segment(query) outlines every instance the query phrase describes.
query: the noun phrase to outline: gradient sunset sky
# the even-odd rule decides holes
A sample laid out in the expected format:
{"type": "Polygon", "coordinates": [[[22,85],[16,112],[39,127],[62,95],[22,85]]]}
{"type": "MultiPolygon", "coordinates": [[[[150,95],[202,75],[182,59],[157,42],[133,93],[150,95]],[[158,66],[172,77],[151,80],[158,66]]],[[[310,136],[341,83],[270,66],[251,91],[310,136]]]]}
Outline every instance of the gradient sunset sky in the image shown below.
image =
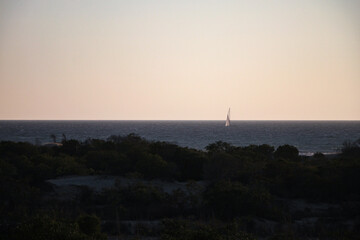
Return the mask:
{"type": "Polygon", "coordinates": [[[139,120],[224,120],[229,106],[234,120],[360,120],[360,1],[354,0],[181,0],[120,0],[116,1],[70,0],[0,0],[0,119],[44,119],[139,120]]]}

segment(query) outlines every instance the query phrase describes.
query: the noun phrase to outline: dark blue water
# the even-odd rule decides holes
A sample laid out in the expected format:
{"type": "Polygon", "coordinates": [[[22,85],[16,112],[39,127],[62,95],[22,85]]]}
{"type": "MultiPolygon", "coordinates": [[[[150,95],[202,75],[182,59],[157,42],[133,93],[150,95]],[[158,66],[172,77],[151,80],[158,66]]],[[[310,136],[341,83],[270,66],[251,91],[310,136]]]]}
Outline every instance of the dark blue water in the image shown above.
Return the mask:
{"type": "Polygon", "coordinates": [[[302,154],[308,154],[316,152],[331,153],[338,152],[345,140],[355,141],[360,138],[360,121],[232,121],[230,127],[224,127],[224,121],[0,121],[0,140],[23,141],[34,143],[37,139],[43,143],[52,141],[49,136],[54,133],[59,141],[63,133],[70,139],[84,140],[88,138],[96,138],[105,139],[112,135],[126,135],[131,133],[135,133],[149,140],[158,140],[171,142],[188,147],[202,149],[209,144],[219,140],[228,142],[237,146],[246,146],[250,144],[269,144],[276,147],[285,144],[290,144],[296,146],[302,154]]]}

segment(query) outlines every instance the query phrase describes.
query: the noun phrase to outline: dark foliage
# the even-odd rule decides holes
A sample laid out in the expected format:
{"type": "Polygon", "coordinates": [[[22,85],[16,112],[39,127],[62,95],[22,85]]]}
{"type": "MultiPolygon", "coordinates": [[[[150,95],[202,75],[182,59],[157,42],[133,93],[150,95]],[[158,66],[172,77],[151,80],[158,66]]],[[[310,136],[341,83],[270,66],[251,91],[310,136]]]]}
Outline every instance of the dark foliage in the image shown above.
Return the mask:
{"type": "Polygon", "coordinates": [[[356,219],[360,214],[360,168],[359,141],[344,143],[341,155],[329,156],[319,153],[307,158],[300,156],[297,147],[287,145],[279,146],[275,151],[274,147],[266,145],[239,147],[220,141],[207,146],[205,151],[181,147],[171,143],[148,141],[134,134],[126,136],[111,136],[108,140],[90,139],[83,142],[63,138],[62,146],[54,147],[36,146],[28,143],[0,142],[0,239],[23,239],[32,234],[28,239],[103,239],[99,225],[105,225],[108,233],[117,234],[121,231],[131,233],[122,229],[118,222],[128,220],[144,220],[155,221],[166,218],[170,218],[161,224],[161,230],[146,230],[147,234],[167,239],[254,239],[248,232],[259,234],[254,219],[264,219],[282,224],[294,224],[293,218],[303,215],[318,218],[315,226],[309,230],[286,231],[278,230],[267,235],[274,235],[273,239],[293,239],[305,232],[314,237],[329,239],[342,233],[346,236],[357,236],[356,227],[347,228],[340,224],[350,219],[355,227],[360,225],[356,219]],[[64,199],[60,196],[54,197],[53,187],[46,180],[71,175],[92,175],[90,174],[119,176],[132,180],[131,184],[117,184],[116,187],[99,192],[86,187],[78,188],[72,199],[64,199]],[[329,209],[325,216],[309,210],[298,213],[291,212],[285,203],[297,199],[318,203],[336,204],[342,206],[341,211],[329,209]],[[184,187],[168,191],[151,184],[152,180],[168,182],[181,181],[184,187]],[[249,219],[240,223],[236,219],[249,219]]]}
{"type": "Polygon", "coordinates": [[[299,152],[297,148],[293,146],[287,145],[282,145],[277,148],[274,154],[275,157],[278,158],[282,158],[291,160],[295,160],[298,158],[299,154],[299,152]]]}
{"type": "Polygon", "coordinates": [[[360,139],[357,140],[353,142],[349,141],[345,141],[341,150],[343,156],[347,156],[360,157],[360,139]]]}

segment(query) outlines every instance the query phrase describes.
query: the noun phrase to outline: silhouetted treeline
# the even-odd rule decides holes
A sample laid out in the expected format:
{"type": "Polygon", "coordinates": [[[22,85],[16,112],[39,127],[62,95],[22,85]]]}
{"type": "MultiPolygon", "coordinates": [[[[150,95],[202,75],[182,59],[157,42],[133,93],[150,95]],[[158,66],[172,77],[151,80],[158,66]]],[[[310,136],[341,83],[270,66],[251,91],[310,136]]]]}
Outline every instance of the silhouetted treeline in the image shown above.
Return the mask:
{"type": "MultiPolygon", "coordinates": [[[[309,235],[327,239],[336,239],[337,234],[341,233],[352,238],[360,233],[356,231],[360,225],[360,142],[345,142],[341,154],[328,157],[321,153],[317,153],[312,157],[300,156],[297,148],[289,145],[280,146],[276,149],[268,145],[252,145],[244,147],[235,146],[221,141],[208,145],[204,151],[179,146],[171,143],[155,141],[148,141],[134,134],[126,136],[111,136],[107,140],[89,139],[83,142],[75,140],[63,140],[62,145],[57,147],[37,146],[29,143],[0,142],[0,237],[4,239],[38,239],[26,237],[32,232],[49,239],[104,239],[98,217],[102,219],[103,231],[117,236],[120,232],[131,234],[119,226],[119,221],[134,220],[151,220],[168,219],[161,222],[158,231],[140,233],[165,239],[253,239],[255,235],[270,235],[260,232],[253,226],[258,219],[285,224],[294,222],[293,218],[317,215],[319,232],[315,230],[309,235]],[[69,200],[53,197],[54,187],[45,180],[69,175],[108,175],[139,180],[136,184],[126,186],[120,185],[98,192],[86,187],[79,189],[79,193],[69,200]],[[287,204],[292,199],[301,199],[315,203],[325,203],[340,206],[341,210],[332,209],[327,212],[328,216],[312,212],[300,212],[295,216],[287,204]],[[187,182],[186,188],[169,192],[147,183],[155,178],[168,182],[176,181],[187,182]],[[354,226],[348,229],[339,223],[346,220],[351,220],[354,226]],[[321,222],[330,219],[332,224],[321,222]],[[45,229],[56,229],[47,233],[45,229]]],[[[277,229],[273,239],[281,239],[284,233],[284,239],[296,239],[295,230],[277,229]]]]}

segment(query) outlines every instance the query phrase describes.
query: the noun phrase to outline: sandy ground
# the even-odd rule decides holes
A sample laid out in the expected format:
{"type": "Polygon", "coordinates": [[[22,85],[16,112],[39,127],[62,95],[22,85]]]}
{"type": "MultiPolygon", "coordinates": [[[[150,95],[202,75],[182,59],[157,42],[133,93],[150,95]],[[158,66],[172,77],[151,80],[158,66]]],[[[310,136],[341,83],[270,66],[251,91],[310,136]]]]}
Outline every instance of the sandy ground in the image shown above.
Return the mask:
{"type": "MultiPolygon", "coordinates": [[[[100,192],[105,189],[112,188],[116,186],[114,185],[127,186],[132,185],[136,183],[141,182],[157,187],[161,189],[165,192],[169,194],[179,189],[186,192],[188,182],[179,182],[175,181],[171,182],[158,180],[153,180],[131,179],[122,177],[114,176],[98,176],[71,176],[54,179],[46,180],[57,187],[73,186],[78,187],[82,186],[86,186],[95,191],[100,192]]],[[[196,185],[200,186],[204,186],[207,184],[203,181],[197,181],[196,185]]]]}

